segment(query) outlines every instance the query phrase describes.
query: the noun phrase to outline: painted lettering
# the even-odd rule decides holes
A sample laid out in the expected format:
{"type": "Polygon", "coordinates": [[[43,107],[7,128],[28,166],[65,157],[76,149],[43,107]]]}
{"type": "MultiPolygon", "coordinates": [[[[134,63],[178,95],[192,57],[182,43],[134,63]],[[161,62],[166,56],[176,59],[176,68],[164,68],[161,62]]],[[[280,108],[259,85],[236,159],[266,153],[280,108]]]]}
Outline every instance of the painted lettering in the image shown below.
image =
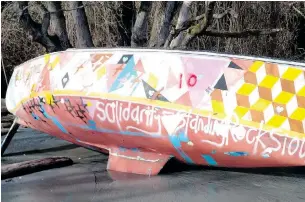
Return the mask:
{"type": "MultiPolygon", "coordinates": [[[[188,76],[187,83],[188,87],[192,87],[196,85],[197,81],[197,76],[195,74],[191,74],[188,76]]],[[[183,74],[180,74],[180,77],[179,88],[182,88],[182,82],[183,74]]]]}

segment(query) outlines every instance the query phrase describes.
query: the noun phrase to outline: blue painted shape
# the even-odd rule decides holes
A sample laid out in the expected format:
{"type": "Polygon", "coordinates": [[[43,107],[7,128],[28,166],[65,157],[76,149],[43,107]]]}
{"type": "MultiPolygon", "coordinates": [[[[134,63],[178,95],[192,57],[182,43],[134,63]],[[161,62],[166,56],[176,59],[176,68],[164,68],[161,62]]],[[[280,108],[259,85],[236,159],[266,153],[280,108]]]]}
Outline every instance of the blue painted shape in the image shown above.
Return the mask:
{"type": "Polygon", "coordinates": [[[126,77],[126,79],[130,79],[133,76],[137,76],[137,73],[135,69],[134,70],[135,65],[133,55],[129,60],[125,67],[124,68],[120,73],[119,75],[113,83],[109,91],[110,92],[111,92],[120,88],[121,80],[122,78],[126,77]]]}
{"type": "Polygon", "coordinates": [[[35,120],[39,120],[39,118],[33,111],[31,114],[32,116],[35,120]]]}
{"type": "Polygon", "coordinates": [[[236,157],[244,156],[248,156],[249,155],[248,152],[225,152],[225,154],[236,157]]]}
{"type": "Polygon", "coordinates": [[[200,74],[198,75],[197,76],[198,80],[202,78],[204,77],[202,76],[204,75],[200,74]]]}
{"type": "Polygon", "coordinates": [[[63,132],[67,134],[69,134],[68,132],[63,126],[57,118],[49,115],[46,111],[43,105],[41,107],[43,115],[47,118],[52,120],[53,123],[63,132]]]}
{"type": "Polygon", "coordinates": [[[185,131],[180,131],[178,134],[179,138],[181,142],[185,142],[185,143],[189,142],[189,140],[187,136],[184,132],[185,131]]]}
{"type": "Polygon", "coordinates": [[[169,135],[169,138],[172,144],[175,148],[180,148],[181,146],[181,144],[179,138],[175,135],[169,135]]]}
{"type": "Polygon", "coordinates": [[[269,158],[270,156],[268,153],[266,154],[262,154],[262,157],[265,158],[269,158]]]}
{"type": "Polygon", "coordinates": [[[137,148],[131,148],[131,151],[136,152],[138,152],[141,151],[137,148]]]}
{"type": "Polygon", "coordinates": [[[214,160],[212,156],[208,155],[201,155],[205,160],[208,164],[209,165],[213,166],[217,166],[218,165],[216,161],[214,160]]]}
{"type": "Polygon", "coordinates": [[[91,120],[89,120],[88,123],[89,128],[93,130],[94,130],[98,129],[96,128],[96,124],[95,121],[91,120]]]}
{"type": "Polygon", "coordinates": [[[125,152],[126,150],[126,148],[121,146],[119,148],[120,151],[125,152]]]}
{"type": "Polygon", "coordinates": [[[185,153],[181,148],[181,143],[179,137],[175,135],[169,135],[169,139],[173,146],[179,154],[186,162],[190,164],[194,164],[193,160],[186,154],[185,153]]]}

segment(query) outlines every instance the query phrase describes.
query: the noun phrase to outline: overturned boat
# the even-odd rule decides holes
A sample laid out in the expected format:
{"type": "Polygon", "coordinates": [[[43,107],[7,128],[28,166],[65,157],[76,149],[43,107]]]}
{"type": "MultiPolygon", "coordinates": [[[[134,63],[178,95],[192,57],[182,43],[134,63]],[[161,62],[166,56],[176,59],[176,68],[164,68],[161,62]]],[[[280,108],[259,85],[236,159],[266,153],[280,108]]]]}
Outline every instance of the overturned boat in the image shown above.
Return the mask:
{"type": "Polygon", "coordinates": [[[193,164],[226,167],[272,167],[305,166],[305,64],[293,62],[251,57],[201,52],[137,49],[70,49],[66,51],[48,54],[31,60],[15,68],[7,90],[6,103],[8,110],[17,116],[20,124],[46,133],[85,147],[101,151],[109,150],[108,170],[150,175],[156,175],[170,158],[175,158],[186,163],[193,164]]]}

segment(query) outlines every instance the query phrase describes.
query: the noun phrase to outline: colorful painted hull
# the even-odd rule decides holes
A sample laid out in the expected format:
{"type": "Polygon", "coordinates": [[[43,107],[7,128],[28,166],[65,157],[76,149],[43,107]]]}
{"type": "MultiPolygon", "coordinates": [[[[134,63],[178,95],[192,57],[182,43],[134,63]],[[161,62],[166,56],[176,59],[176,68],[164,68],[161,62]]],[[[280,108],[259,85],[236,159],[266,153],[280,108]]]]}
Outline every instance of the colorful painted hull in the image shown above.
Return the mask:
{"type": "Polygon", "coordinates": [[[305,166],[305,79],[304,64],[283,61],[199,52],[190,52],[138,49],[101,49],[79,50],[72,49],[63,52],[48,54],[29,61],[15,68],[8,88],[6,100],[8,109],[18,117],[21,124],[82,146],[109,151],[108,169],[118,171],[149,175],[156,175],[169,159],[173,157],[190,164],[194,164],[227,167],[270,167],[305,166]]]}

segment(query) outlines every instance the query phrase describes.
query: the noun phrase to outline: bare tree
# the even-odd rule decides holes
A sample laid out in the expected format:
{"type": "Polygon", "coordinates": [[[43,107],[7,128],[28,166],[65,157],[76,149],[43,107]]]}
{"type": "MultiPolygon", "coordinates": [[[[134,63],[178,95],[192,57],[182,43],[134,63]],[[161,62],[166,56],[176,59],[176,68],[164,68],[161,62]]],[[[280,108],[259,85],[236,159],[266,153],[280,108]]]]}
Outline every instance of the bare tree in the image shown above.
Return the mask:
{"type": "Polygon", "coordinates": [[[53,27],[54,32],[58,37],[60,41],[62,48],[65,49],[72,47],[69,40],[66,27],[66,23],[63,11],[62,12],[61,2],[57,1],[48,1],[50,2],[46,2],[46,4],[47,8],[51,15],[51,23],[53,27]]]}
{"type": "Polygon", "coordinates": [[[186,49],[187,46],[195,37],[205,35],[205,36],[224,37],[228,37],[239,38],[252,36],[267,35],[273,35],[283,30],[281,29],[259,30],[255,29],[251,30],[244,30],[239,32],[221,31],[209,29],[211,26],[214,19],[218,19],[223,17],[228,14],[235,15],[235,11],[228,11],[228,10],[221,14],[215,14],[214,10],[216,2],[215,1],[205,2],[205,13],[194,18],[190,18],[189,14],[190,6],[192,2],[188,1],[184,1],[182,6],[180,10],[178,21],[175,29],[172,30],[166,42],[164,47],[173,49],[178,48],[186,49]],[[183,34],[182,32],[187,32],[183,34]]]}
{"type": "Polygon", "coordinates": [[[63,47],[61,46],[59,38],[55,35],[56,36],[52,36],[48,34],[48,29],[50,25],[50,14],[46,8],[41,4],[39,4],[43,14],[43,19],[41,24],[38,23],[33,20],[30,15],[28,9],[28,2],[20,1],[22,2],[18,2],[18,6],[19,18],[21,26],[27,31],[32,40],[39,43],[45,47],[47,51],[47,52],[51,52],[63,50],[63,47]]]}
{"type": "Polygon", "coordinates": [[[133,21],[135,17],[135,9],[134,2],[130,1],[123,1],[120,8],[121,10],[121,16],[116,17],[119,18],[122,23],[121,24],[118,20],[117,23],[118,28],[120,35],[119,47],[120,46],[130,46],[131,44],[131,37],[132,33],[133,21]]]}
{"type": "Polygon", "coordinates": [[[179,5],[179,2],[173,1],[169,1],[167,2],[160,2],[160,3],[156,9],[156,11],[154,15],[154,20],[151,32],[150,33],[149,47],[163,47],[165,43],[168,36],[169,36],[171,27],[172,25],[171,23],[173,19],[174,15],[175,15],[179,5]],[[158,19],[161,18],[159,23],[158,19]]]}
{"type": "MultiPolygon", "coordinates": [[[[191,11],[192,1],[185,1],[181,4],[175,1],[167,2],[162,2],[157,9],[153,23],[154,32],[149,33],[148,26],[148,21],[153,2],[147,1],[141,1],[138,12],[135,11],[133,2],[123,2],[121,8],[121,20],[123,23],[118,24],[120,36],[120,45],[135,47],[146,47],[144,46],[175,49],[185,49],[196,37],[204,36],[238,38],[243,38],[251,36],[270,35],[273,37],[283,30],[273,25],[273,29],[246,29],[239,31],[222,31],[213,29],[213,22],[229,15],[234,18],[239,15],[232,9],[228,9],[221,13],[215,13],[216,1],[206,1],[204,8],[205,12],[195,17],[191,17],[191,11]],[[177,22],[173,26],[173,18],[178,14],[177,22]],[[133,16],[137,16],[136,17],[133,23],[133,16]],[[148,36],[150,38],[148,43],[148,36]]],[[[63,11],[59,2],[47,2],[48,11],[41,3],[41,7],[43,14],[43,22],[41,25],[33,21],[28,13],[26,1],[19,3],[22,22],[26,30],[30,30],[34,40],[46,47],[49,52],[65,49],[71,46],[68,37],[64,18],[63,11]],[[47,30],[50,24],[51,19],[54,26],[56,37],[48,35],[47,30]],[[50,13],[52,14],[50,20],[50,13]]],[[[81,1],[69,2],[73,18],[74,24],[76,28],[77,48],[88,47],[93,47],[92,37],[90,31],[84,7],[81,1]]],[[[273,14],[272,23],[276,20],[275,14],[273,14]]],[[[273,6],[273,12],[277,8],[273,6]]]]}
{"type": "Polygon", "coordinates": [[[92,37],[90,32],[88,23],[87,18],[83,4],[81,1],[71,1],[70,4],[72,11],[73,19],[76,27],[77,45],[76,43],[77,48],[94,47],[93,40],[92,42],[92,37]]]}
{"type": "Polygon", "coordinates": [[[138,13],[136,19],[132,32],[131,41],[131,47],[137,47],[146,45],[148,38],[148,24],[147,26],[148,20],[148,15],[151,8],[151,6],[152,2],[148,1],[142,1],[140,5],[140,8],[138,13]]]}

